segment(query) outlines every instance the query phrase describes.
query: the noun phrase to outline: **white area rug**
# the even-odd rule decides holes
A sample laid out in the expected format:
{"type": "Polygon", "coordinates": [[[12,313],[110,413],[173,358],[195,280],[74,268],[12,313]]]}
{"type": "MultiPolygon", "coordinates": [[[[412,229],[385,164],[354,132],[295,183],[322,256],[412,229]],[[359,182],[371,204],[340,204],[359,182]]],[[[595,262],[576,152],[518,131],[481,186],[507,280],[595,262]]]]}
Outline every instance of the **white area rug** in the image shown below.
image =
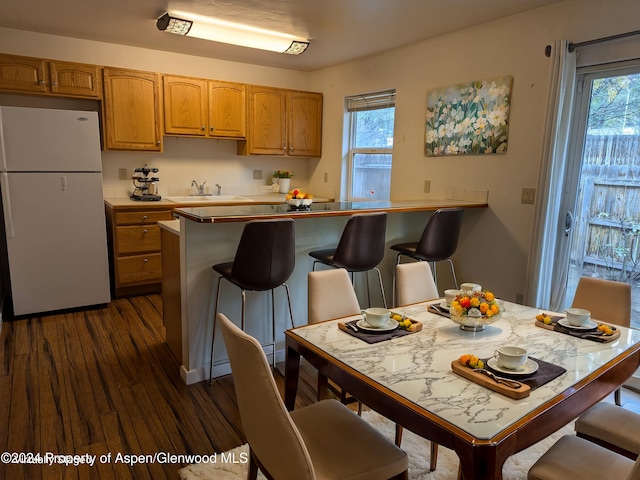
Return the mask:
{"type": "MultiPolygon", "coordinates": [[[[457,480],[458,456],[452,451],[443,447],[439,448],[436,472],[429,472],[429,442],[405,429],[402,442],[402,448],[409,454],[409,480],[457,480]]],[[[575,434],[573,422],[551,436],[527,449],[509,458],[503,467],[503,480],[515,480],[526,479],[528,471],[535,461],[563,435],[575,434]]],[[[204,479],[221,480],[246,480],[247,464],[235,463],[237,464],[219,462],[212,464],[193,464],[178,471],[182,480],[200,480],[204,479]]],[[[390,421],[374,412],[370,411],[364,411],[362,416],[392,441],[394,437],[395,427],[390,421]]],[[[241,453],[248,454],[248,445],[243,445],[228,452],[235,453],[235,459],[241,459],[241,453]]],[[[263,476],[259,473],[258,478],[264,480],[263,476]]]]}

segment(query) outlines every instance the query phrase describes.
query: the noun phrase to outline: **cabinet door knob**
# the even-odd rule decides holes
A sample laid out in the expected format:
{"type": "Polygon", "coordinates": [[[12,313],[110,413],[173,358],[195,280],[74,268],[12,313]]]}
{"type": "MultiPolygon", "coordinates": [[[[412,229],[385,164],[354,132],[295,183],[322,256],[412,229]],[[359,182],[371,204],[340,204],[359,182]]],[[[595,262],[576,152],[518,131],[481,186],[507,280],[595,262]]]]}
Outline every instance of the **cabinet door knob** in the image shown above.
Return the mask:
{"type": "Polygon", "coordinates": [[[159,147],[161,143],[158,139],[156,142],[157,147],[158,145],[159,147]]]}
{"type": "Polygon", "coordinates": [[[144,258],[143,262],[146,263],[148,262],[148,259],[146,258],[144,258]]]}
{"type": "Polygon", "coordinates": [[[147,231],[149,230],[145,229],[143,230],[143,234],[145,234],[149,232],[147,231]]]}
{"type": "Polygon", "coordinates": [[[58,82],[57,81],[53,81],[52,84],[53,87],[57,87],[58,86],[58,82]]]}
{"type": "Polygon", "coordinates": [[[210,131],[214,131],[215,129],[215,127],[214,126],[210,126],[210,131]]]}
{"type": "Polygon", "coordinates": [[[42,78],[40,81],[39,79],[39,84],[42,85],[46,84],[45,83],[45,82],[42,78]]]}
{"type": "Polygon", "coordinates": [[[142,220],[147,220],[148,218],[148,216],[147,215],[143,215],[142,220]]]}
{"type": "Polygon", "coordinates": [[[206,128],[203,124],[201,127],[202,132],[203,130],[204,132],[206,128]]]}

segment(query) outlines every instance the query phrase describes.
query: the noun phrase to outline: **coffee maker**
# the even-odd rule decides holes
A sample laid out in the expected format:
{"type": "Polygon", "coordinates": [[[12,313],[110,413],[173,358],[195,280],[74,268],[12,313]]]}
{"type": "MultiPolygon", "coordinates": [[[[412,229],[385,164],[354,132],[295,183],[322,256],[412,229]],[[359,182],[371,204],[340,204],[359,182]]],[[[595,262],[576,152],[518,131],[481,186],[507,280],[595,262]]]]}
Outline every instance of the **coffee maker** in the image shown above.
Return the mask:
{"type": "Polygon", "coordinates": [[[150,168],[145,163],[145,167],[135,168],[132,180],[134,186],[134,190],[130,197],[132,199],[142,201],[157,201],[161,199],[161,197],[158,193],[158,189],[157,182],[159,182],[159,178],[155,176],[149,176],[150,174],[154,174],[158,172],[158,168],[150,168]]]}

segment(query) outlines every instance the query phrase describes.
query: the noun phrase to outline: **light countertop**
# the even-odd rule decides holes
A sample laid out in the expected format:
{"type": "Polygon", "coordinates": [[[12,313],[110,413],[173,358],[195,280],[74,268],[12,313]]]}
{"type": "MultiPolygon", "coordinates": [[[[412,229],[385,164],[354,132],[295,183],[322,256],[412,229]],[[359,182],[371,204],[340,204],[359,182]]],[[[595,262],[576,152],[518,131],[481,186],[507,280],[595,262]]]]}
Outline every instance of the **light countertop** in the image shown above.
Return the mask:
{"type": "Polygon", "coordinates": [[[228,222],[239,222],[268,217],[273,218],[281,217],[298,219],[302,218],[336,216],[348,216],[356,213],[389,212],[434,211],[441,208],[453,207],[474,208],[487,208],[488,204],[484,203],[454,200],[440,200],[388,201],[340,202],[330,202],[322,203],[314,201],[308,210],[291,210],[288,204],[262,204],[258,203],[226,206],[194,206],[175,209],[175,214],[196,222],[203,223],[228,222]]]}
{"type": "MultiPolygon", "coordinates": [[[[216,201],[215,196],[211,196],[211,203],[194,195],[194,201],[176,202],[164,199],[156,201],[145,201],[133,200],[127,197],[109,198],[104,199],[106,206],[113,208],[140,208],[159,209],[201,206],[208,206],[251,205],[278,205],[286,203],[285,194],[275,193],[260,195],[241,195],[251,200],[247,202],[232,201],[227,203],[216,201]]],[[[315,197],[313,202],[320,203],[332,201],[332,199],[324,197],[315,197]]]]}

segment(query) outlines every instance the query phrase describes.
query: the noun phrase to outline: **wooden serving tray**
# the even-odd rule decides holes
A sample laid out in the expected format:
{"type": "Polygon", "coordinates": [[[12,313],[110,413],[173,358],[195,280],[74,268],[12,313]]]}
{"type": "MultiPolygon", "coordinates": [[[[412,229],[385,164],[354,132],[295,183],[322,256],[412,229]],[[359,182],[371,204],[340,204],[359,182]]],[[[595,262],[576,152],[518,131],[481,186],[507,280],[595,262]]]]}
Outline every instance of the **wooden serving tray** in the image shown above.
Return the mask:
{"type": "Polygon", "coordinates": [[[521,382],[521,386],[516,389],[498,383],[486,375],[480,373],[474,372],[472,368],[462,365],[459,360],[454,360],[451,364],[452,369],[455,373],[489,389],[514,399],[521,399],[530,395],[531,389],[529,385],[521,382]]]}
{"type": "MultiPolygon", "coordinates": [[[[604,343],[608,343],[617,340],[620,336],[620,330],[616,329],[612,335],[595,335],[588,337],[584,337],[584,339],[592,340],[597,341],[604,343]]],[[[549,330],[555,331],[554,326],[558,319],[561,319],[565,317],[552,317],[552,324],[546,324],[540,321],[536,320],[535,322],[535,326],[549,330]]],[[[599,325],[604,322],[595,322],[599,325]]],[[[564,333],[563,331],[558,333],[564,333]]]]}

